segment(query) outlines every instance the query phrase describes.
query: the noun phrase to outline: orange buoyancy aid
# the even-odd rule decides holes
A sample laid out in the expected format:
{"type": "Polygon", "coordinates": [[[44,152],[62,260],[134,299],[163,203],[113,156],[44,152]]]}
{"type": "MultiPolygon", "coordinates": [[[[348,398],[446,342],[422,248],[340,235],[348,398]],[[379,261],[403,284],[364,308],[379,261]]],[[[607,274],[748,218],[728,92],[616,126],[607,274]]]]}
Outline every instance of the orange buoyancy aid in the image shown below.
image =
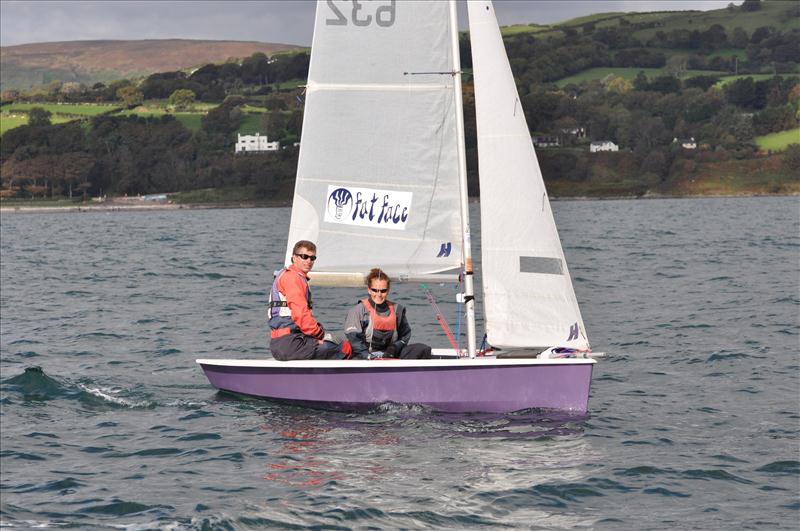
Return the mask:
{"type": "Polygon", "coordinates": [[[306,277],[297,272],[288,268],[283,268],[275,277],[270,294],[268,304],[268,323],[271,329],[271,337],[275,338],[292,333],[300,332],[300,328],[293,320],[286,296],[278,290],[278,285],[280,277],[289,272],[296,274],[300,277],[306,288],[306,297],[309,309],[312,308],[311,292],[306,277]]]}
{"type": "Polygon", "coordinates": [[[382,350],[386,348],[397,339],[397,317],[394,303],[386,301],[389,310],[389,314],[385,316],[378,314],[376,307],[368,298],[361,300],[361,302],[369,314],[370,318],[370,322],[364,332],[366,343],[370,346],[370,351],[377,350],[382,350]]]}

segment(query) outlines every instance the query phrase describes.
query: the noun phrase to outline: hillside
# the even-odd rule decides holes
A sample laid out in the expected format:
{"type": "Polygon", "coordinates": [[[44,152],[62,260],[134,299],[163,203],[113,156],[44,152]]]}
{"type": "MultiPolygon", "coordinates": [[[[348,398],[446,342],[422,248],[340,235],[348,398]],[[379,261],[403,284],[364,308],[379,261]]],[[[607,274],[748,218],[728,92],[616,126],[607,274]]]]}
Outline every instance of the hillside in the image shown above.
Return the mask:
{"type": "MultiPolygon", "coordinates": [[[[683,12],[684,26],[676,13],[601,13],[554,26],[518,25],[504,28],[504,42],[529,130],[551,195],[588,197],[800,193],[800,129],[800,3],[748,0],[743,4],[709,12],[683,12]],[[655,30],[651,37],[632,36],[655,30]],[[596,152],[597,143],[611,151],[596,152]]],[[[285,200],[291,196],[303,123],[304,87],[311,61],[307,48],[285,53],[254,53],[239,60],[161,71],[138,78],[93,85],[51,83],[28,90],[3,91],[0,111],[0,196],[3,200],[128,195],[181,192],[185,201],[285,200]],[[261,133],[286,148],[274,153],[236,155],[234,147],[239,134],[261,133]]],[[[469,35],[463,32],[461,39],[466,158],[470,194],[477,195],[478,161],[469,35]]]]}
{"type": "Polygon", "coordinates": [[[97,81],[106,82],[123,78],[144,76],[157,72],[173,71],[208,63],[221,63],[231,58],[245,58],[258,51],[271,56],[277,52],[300,49],[293,45],[257,42],[168,39],[124,41],[120,40],[59,42],[27,44],[0,48],[0,86],[3,90],[14,89],[24,89],[58,80],[64,82],[75,81],[91,85],[97,81]]]}
{"type": "Polygon", "coordinates": [[[583,31],[624,26],[630,31],[632,37],[645,41],[652,38],[658,31],[689,30],[705,31],[714,25],[719,25],[731,34],[736,27],[740,27],[749,33],[762,26],[768,26],[778,31],[786,31],[797,28],[797,19],[800,8],[795,0],[763,0],[758,11],[744,12],[740,9],[725,8],[706,11],[665,11],[643,12],[605,12],[576,18],[550,25],[531,24],[527,25],[517,25],[501,28],[504,36],[528,32],[543,37],[563,35],[572,30],[583,31]]]}

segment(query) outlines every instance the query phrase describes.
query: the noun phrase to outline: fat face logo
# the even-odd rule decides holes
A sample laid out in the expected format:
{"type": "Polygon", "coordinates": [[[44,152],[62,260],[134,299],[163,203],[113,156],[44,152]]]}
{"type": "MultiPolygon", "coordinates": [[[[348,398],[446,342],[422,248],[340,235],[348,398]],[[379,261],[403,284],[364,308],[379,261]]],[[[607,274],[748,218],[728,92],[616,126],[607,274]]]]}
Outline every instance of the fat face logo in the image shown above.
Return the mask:
{"type": "Polygon", "coordinates": [[[327,201],[324,218],[324,222],[362,226],[382,229],[405,230],[406,223],[411,213],[412,193],[395,191],[348,187],[350,188],[337,187],[330,185],[327,192],[327,201]]]}

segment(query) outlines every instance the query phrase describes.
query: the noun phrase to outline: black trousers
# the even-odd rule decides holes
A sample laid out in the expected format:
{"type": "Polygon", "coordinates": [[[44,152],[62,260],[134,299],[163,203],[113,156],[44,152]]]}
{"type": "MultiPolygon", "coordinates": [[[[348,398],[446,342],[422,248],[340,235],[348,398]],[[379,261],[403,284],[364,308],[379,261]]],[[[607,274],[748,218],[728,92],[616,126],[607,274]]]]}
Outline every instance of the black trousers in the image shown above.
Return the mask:
{"type": "Polygon", "coordinates": [[[274,358],[281,361],[296,360],[325,359],[344,359],[344,355],[339,345],[331,342],[325,341],[321,343],[315,338],[298,333],[293,333],[279,338],[271,339],[270,344],[270,349],[274,358]]]}
{"type": "Polygon", "coordinates": [[[399,357],[402,359],[431,359],[431,347],[427,345],[419,343],[409,344],[402,349],[399,357]]]}

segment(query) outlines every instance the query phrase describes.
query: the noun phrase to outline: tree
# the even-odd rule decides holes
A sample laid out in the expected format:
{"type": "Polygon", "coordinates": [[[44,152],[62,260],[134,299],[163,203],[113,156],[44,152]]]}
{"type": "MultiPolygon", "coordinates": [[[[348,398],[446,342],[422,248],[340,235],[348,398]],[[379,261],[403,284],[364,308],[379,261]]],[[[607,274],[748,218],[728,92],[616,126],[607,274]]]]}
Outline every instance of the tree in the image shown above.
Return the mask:
{"type": "Polygon", "coordinates": [[[745,12],[749,12],[756,11],[761,9],[761,4],[760,0],[744,0],[741,6],[741,10],[745,12]]]}
{"type": "Polygon", "coordinates": [[[663,180],[667,177],[668,160],[663,151],[655,148],[647,153],[641,165],[641,171],[644,173],[650,173],[659,177],[659,179],[663,180]]]}
{"type": "Polygon", "coordinates": [[[282,138],[286,133],[287,119],[281,111],[273,111],[269,113],[266,113],[262,119],[262,125],[264,126],[267,136],[272,140],[276,140],[282,138]]]}
{"type": "Polygon", "coordinates": [[[288,132],[300,138],[302,132],[303,112],[298,110],[294,110],[291,114],[287,122],[286,127],[288,132]]]}
{"type": "Polygon", "coordinates": [[[756,95],[756,90],[754,81],[752,77],[738,79],[725,86],[725,91],[727,99],[729,103],[743,107],[753,107],[756,95]]]}
{"type": "Polygon", "coordinates": [[[773,33],[773,29],[769,26],[761,26],[756,29],[752,34],[750,42],[754,44],[758,44],[762,41],[767,38],[773,33]]]}
{"type": "Polygon", "coordinates": [[[674,76],[679,77],[683,75],[686,71],[687,66],[685,57],[680,55],[674,55],[667,60],[667,70],[674,76]]]}
{"type": "Polygon", "coordinates": [[[677,77],[669,76],[659,76],[649,83],[647,90],[659,92],[665,94],[673,92],[678,92],[680,89],[680,82],[677,77]]]}
{"type": "Polygon", "coordinates": [[[620,93],[626,93],[633,89],[633,84],[621,76],[617,76],[611,75],[609,79],[604,80],[604,84],[609,91],[620,93]]]}
{"type": "Polygon", "coordinates": [[[142,92],[132,85],[128,85],[118,89],[116,92],[117,99],[121,100],[127,108],[132,108],[141,104],[144,98],[142,92]]]}
{"type": "Polygon", "coordinates": [[[800,144],[795,143],[788,146],[784,152],[783,159],[784,167],[793,175],[798,178],[800,178],[800,144]]]}
{"type": "Polygon", "coordinates": [[[19,91],[12,89],[7,90],[3,90],[1,98],[2,103],[13,103],[19,96],[19,91]]]}
{"type": "Polygon", "coordinates": [[[639,71],[636,76],[634,80],[633,85],[634,89],[639,91],[646,90],[649,84],[648,79],[644,71],[639,71]]]}
{"type": "Polygon", "coordinates": [[[47,126],[51,125],[50,117],[53,116],[51,112],[40,107],[34,107],[29,111],[28,116],[28,125],[33,126],[47,126]]]}
{"type": "Polygon", "coordinates": [[[733,29],[733,34],[731,40],[731,44],[734,48],[741,49],[745,49],[749,43],[749,38],[746,31],[742,27],[737,27],[733,29]]]}
{"type": "Polygon", "coordinates": [[[275,97],[266,98],[264,104],[267,109],[271,111],[282,110],[287,110],[287,105],[284,99],[277,96],[273,96],[275,97]]]}
{"type": "Polygon", "coordinates": [[[240,126],[243,114],[240,107],[240,98],[229,97],[219,106],[211,110],[201,119],[202,129],[208,133],[210,137],[215,137],[212,141],[219,145],[228,146],[232,141],[232,134],[236,132],[240,126]]]}
{"type": "Polygon", "coordinates": [[[169,96],[169,104],[177,111],[188,109],[192,107],[196,100],[196,95],[192,90],[186,89],[177,89],[169,96]]]}

